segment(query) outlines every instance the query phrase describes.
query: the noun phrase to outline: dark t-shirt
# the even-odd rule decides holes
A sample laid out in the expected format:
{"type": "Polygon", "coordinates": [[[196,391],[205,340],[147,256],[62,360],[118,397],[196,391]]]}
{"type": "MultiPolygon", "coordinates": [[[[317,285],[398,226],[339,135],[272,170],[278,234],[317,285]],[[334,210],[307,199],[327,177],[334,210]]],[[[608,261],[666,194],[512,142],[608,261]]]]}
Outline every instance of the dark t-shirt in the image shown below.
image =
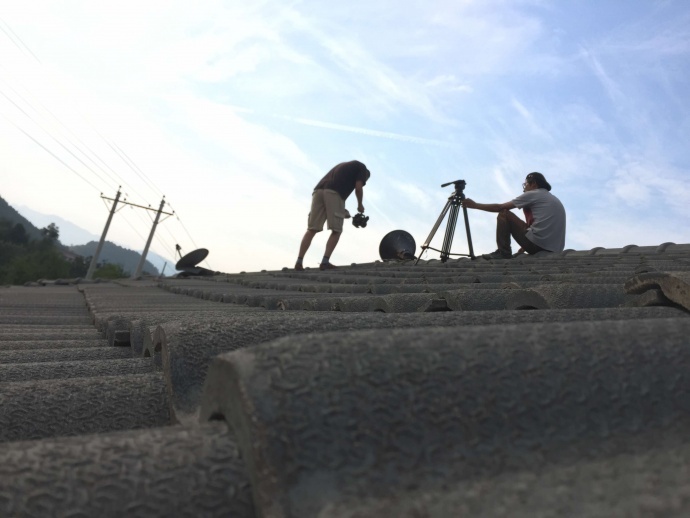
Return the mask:
{"type": "Polygon", "coordinates": [[[320,181],[316,186],[314,190],[323,189],[331,189],[337,192],[345,201],[354,190],[357,181],[361,181],[364,185],[370,176],[370,173],[364,164],[358,161],[350,161],[341,163],[332,168],[320,181]]]}

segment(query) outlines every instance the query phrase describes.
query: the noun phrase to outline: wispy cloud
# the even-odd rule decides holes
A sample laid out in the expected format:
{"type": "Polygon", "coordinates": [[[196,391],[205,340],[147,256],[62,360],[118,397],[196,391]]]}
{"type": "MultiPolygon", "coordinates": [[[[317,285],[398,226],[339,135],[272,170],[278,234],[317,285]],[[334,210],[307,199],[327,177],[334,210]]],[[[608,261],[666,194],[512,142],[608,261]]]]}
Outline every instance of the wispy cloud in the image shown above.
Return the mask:
{"type": "Polygon", "coordinates": [[[513,97],[511,103],[513,107],[520,115],[530,129],[532,133],[541,138],[547,140],[551,140],[551,136],[540,126],[532,112],[522,103],[513,97]]]}
{"type": "Polygon", "coordinates": [[[415,136],[360,127],[300,117],[296,117],[285,115],[273,114],[249,108],[234,106],[227,106],[235,112],[274,118],[288,121],[303,125],[340,131],[374,137],[432,146],[447,147],[454,146],[451,142],[415,136]]]}
{"type": "Polygon", "coordinates": [[[395,140],[412,143],[430,145],[444,147],[451,147],[451,143],[438,140],[419,137],[401,134],[351,126],[302,118],[284,117],[287,119],[301,124],[335,130],[355,133],[380,138],[395,140]]]}
{"type": "Polygon", "coordinates": [[[433,77],[423,85],[429,88],[442,90],[448,92],[457,93],[455,92],[464,93],[472,93],[474,89],[470,84],[461,81],[453,75],[448,74],[444,74],[433,77]]]}
{"type": "Polygon", "coordinates": [[[609,75],[600,61],[589,49],[582,48],[582,54],[591,70],[607,93],[609,97],[614,103],[618,103],[622,101],[624,97],[619,86],[613,78],[609,75]]]}
{"type": "MultiPolygon", "coordinates": [[[[417,207],[432,207],[435,199],[431,196],[417,184],[409,182],[395,181],[391,181],[391,186],[401,195],[405,205],[417,207]]],[[[439,213],[441,209],[439,206],[439,213]]]]}
{"type": "Polygon", "coordinates": [[[252,171],[260,178],[269,178],[281,186],[293,186],[297,184],[297,179],[292,171],[296,169],[309,172],[316,176],[319,170],[309,158],[291,139],[264,126],[252,123],[240,116],[234,108],[193,96],[179,96],[169,98],[168,102],[183,109],[181,123],[186,127],[194,130],[199,138],[206,142],[216,142],[217,151],[232,161],[229,166],[252,171]]]}

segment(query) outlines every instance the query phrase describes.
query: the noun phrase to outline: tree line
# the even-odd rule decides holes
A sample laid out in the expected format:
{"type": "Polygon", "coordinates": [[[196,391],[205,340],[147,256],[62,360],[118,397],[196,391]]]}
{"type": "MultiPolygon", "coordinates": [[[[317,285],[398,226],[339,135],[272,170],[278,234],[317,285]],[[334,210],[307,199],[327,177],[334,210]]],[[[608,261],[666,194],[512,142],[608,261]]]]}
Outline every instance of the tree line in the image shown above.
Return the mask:
{"type": "MultiPolygon", "coordinates": [[[[20,285],[41,279],[60,279],[85,277],[90,263],[91,257],[76,256],[68,261],[59,244],[59,229],[53,222],[41,230],[41,239],[31,239],[22,223],[14,223],[6,219],[0,219],[0,284],[20,285]]],[[[110,279],[128,277],[129,273],[124,271],[120,265],[99,263],[94,273],[94,278],[110,279]]]]}

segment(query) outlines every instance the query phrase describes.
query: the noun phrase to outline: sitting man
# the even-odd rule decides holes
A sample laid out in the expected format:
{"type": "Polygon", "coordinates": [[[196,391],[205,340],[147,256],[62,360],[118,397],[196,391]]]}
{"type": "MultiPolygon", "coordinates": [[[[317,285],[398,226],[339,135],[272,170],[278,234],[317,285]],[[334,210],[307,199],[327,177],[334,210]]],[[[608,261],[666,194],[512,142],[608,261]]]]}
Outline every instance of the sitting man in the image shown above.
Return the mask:
{"type": "Polygon", "coordinates": [[[506,259],[512,257],[511,244],[511,235],[521,247],[518,253],[525,251],[531,255],[541,251],[558,252],[563,251],[565,245],[566,215],[564,208],[559,199],[550,193],[551,187],[542,174],[537,172],[533,172],[527,175],[526,180],[523,184],[523,193],[511,201],[501,204],[480,204],[468,198],[463,201],[463,207],[482,210],[489,212],[498,212],[496,238],[498,248],[494,253],[482,255],[486,259],[506,259]],[[525,214],[526,223],[510,211],[514,208],[522,208],[525,214]]]}
{"type": "Polygon", "coordinates": [[[295,270],[304,271],[303,259],[316,233],[322,231],[324,223],[328,221],[328,228],[331,232],[326,244],[325,252],[320,265],[320,270],[326,270],[336,268],[330,262],[330,257],[340,238],[343,228],[343,220],[350,217],[345,207],[345,201],[354,190],[357,200],[357,209],[359,213],[364,213],[363,198],[363,188],[370,176],[370,172],[364,164],[356,160],[338,164],[325,175],[315,187],[312,196],[311,210],[308,219],[308,227],[300,244],[299,253],[295,266],[295,270]]]}

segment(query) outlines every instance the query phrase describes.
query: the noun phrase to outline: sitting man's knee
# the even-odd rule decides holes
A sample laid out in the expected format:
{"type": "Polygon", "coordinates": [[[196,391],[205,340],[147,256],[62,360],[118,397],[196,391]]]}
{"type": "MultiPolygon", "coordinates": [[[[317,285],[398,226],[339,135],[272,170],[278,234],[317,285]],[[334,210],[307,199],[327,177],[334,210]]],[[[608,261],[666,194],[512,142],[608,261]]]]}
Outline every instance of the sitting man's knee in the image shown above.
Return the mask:
{"type": "Polygon", "coordinates": [[[497,217],[497,218],[501,219],[502,218],[506,218],[510,212],[509,209],[502,209],[498,212],[497,217]]]}

